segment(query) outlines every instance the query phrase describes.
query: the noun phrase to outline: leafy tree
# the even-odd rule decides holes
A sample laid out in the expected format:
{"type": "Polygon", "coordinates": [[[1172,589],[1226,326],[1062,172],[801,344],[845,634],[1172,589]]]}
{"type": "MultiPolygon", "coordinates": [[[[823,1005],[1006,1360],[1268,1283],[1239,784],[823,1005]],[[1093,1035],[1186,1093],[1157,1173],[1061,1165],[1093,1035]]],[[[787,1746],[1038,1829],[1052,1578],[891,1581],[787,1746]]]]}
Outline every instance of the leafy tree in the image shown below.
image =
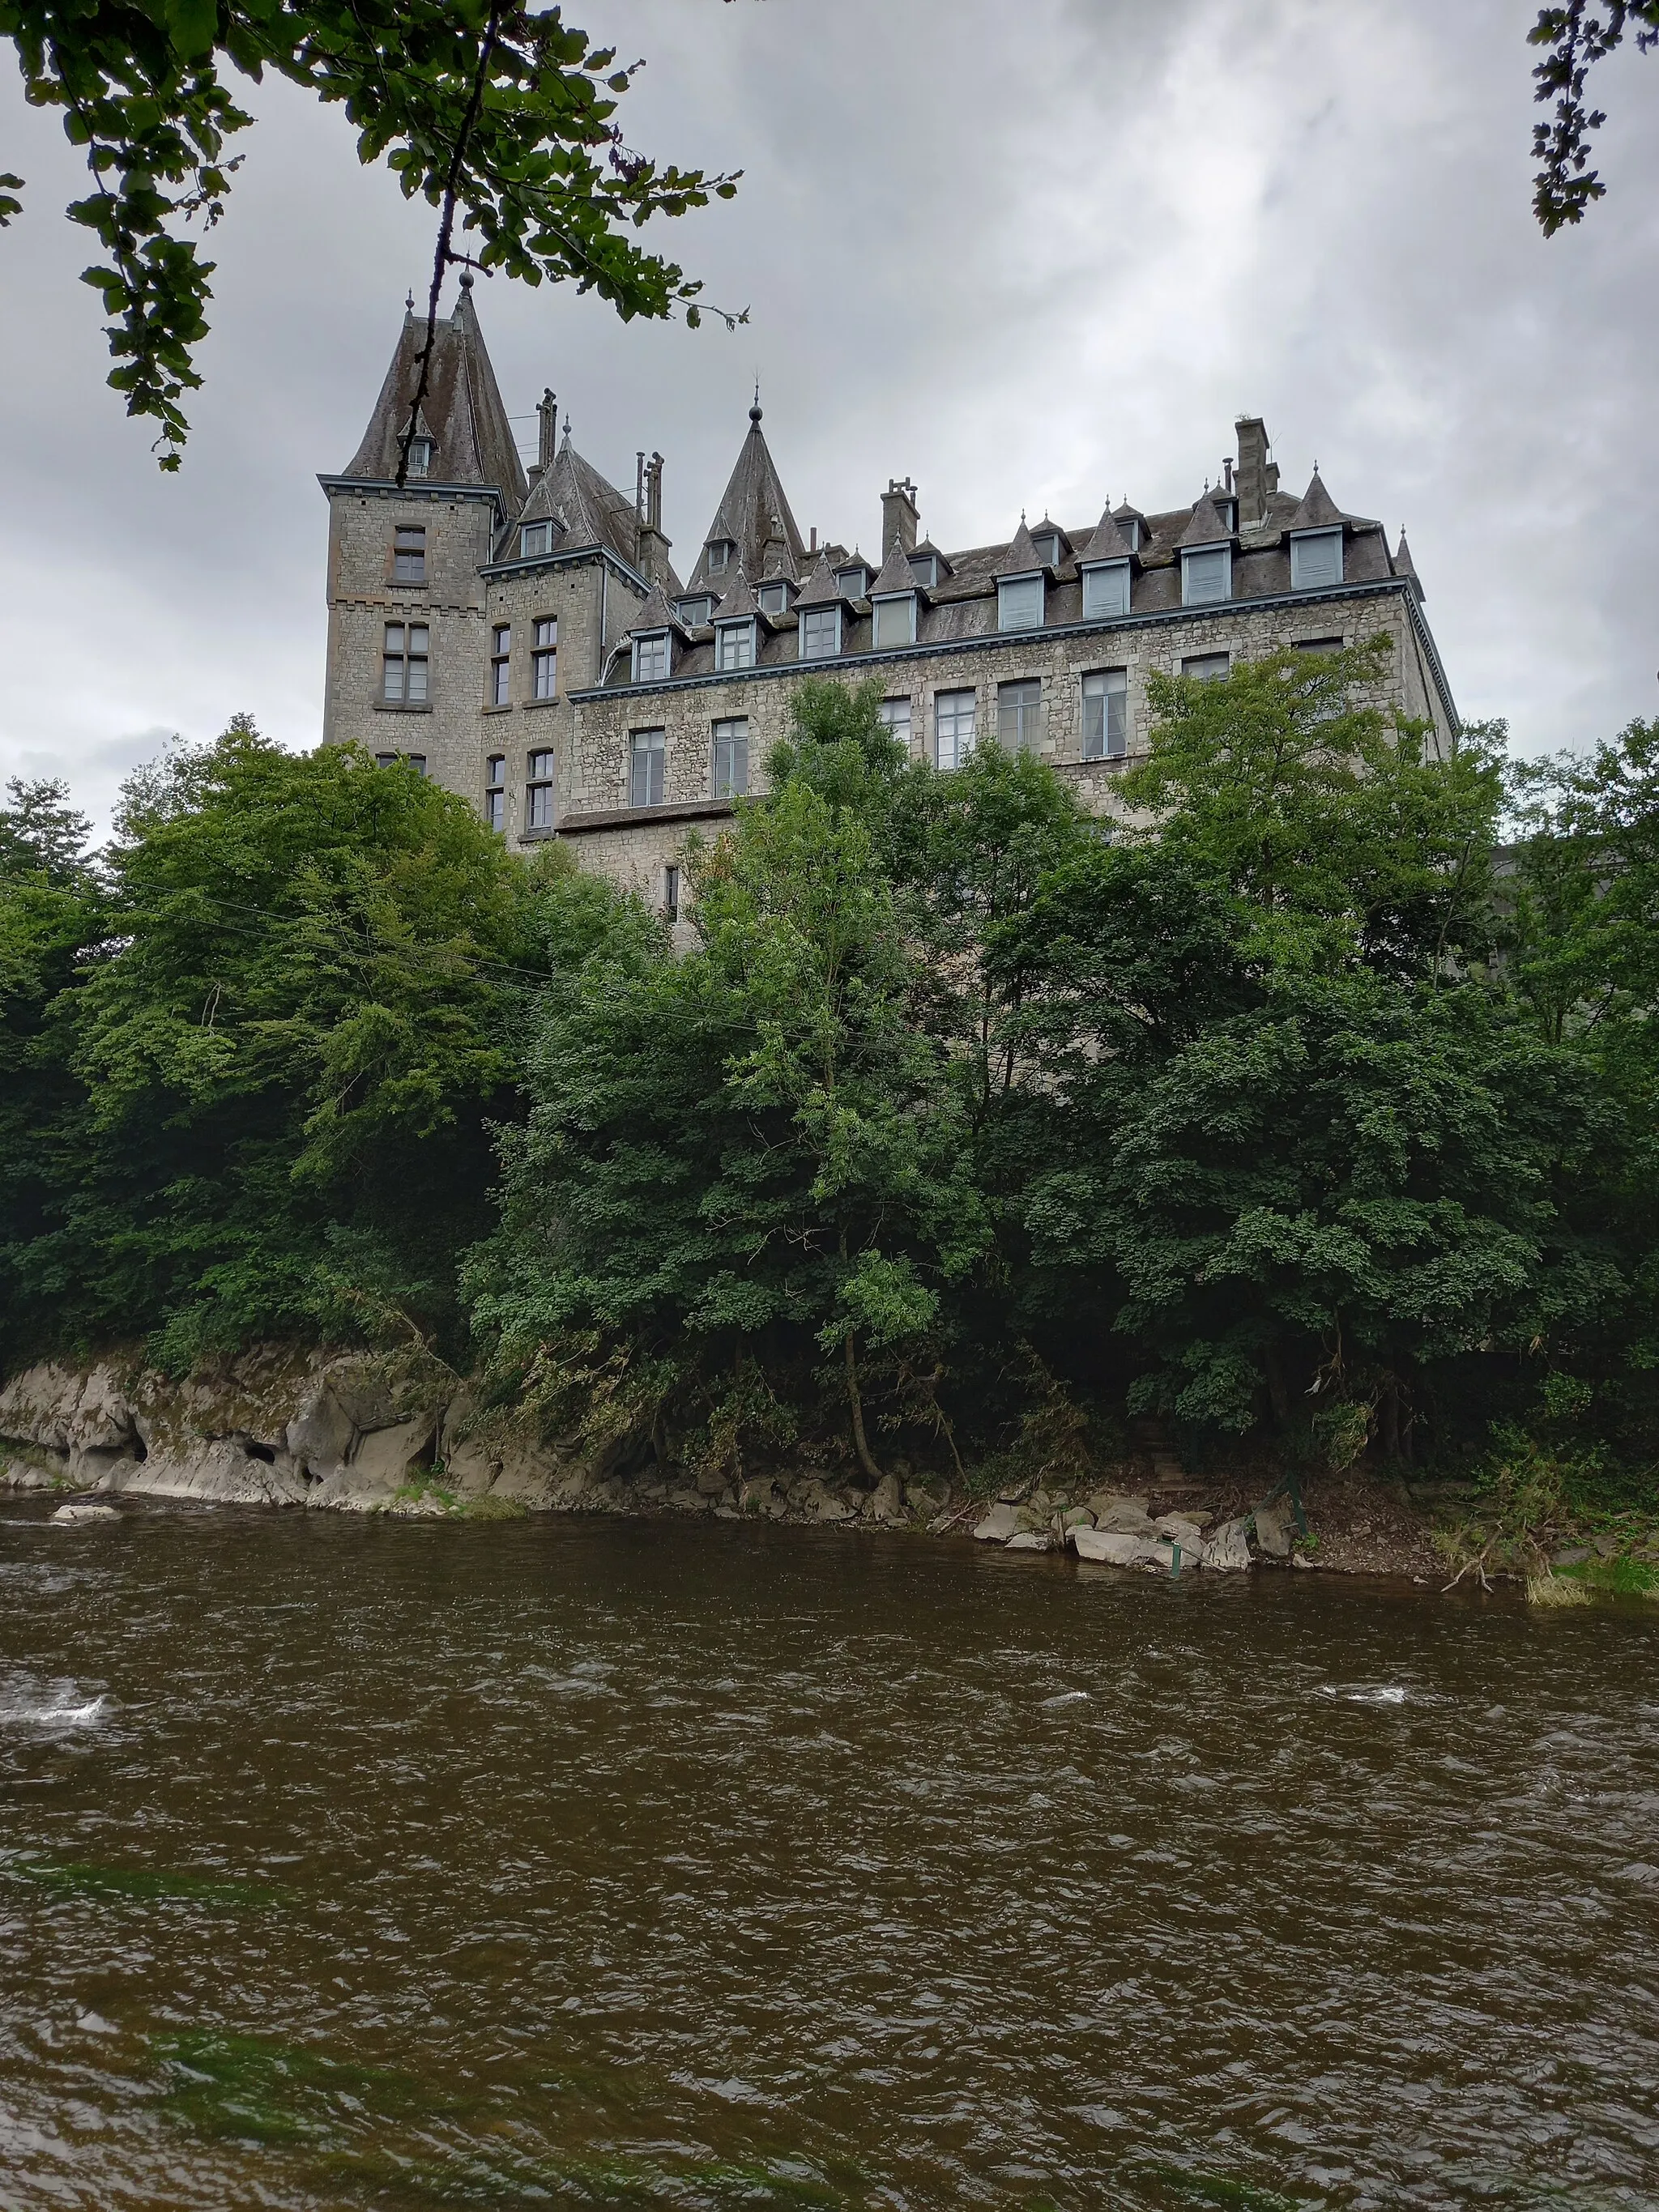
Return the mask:
{"type": "MultiPolygon", "coordinates": [[[[240,159],[225,149],[254,118],[235,101],[230,71],[259,82],[268,70],[346,109],[363,163],[386,159],[406,197],[421,196],[441,212],[428,316],[429,354],[444,271],[456,259],[454,219],[475,237],[477,263],[533,283],[567,280],[598,292],[625,316],[699,318],[699,284],[629,237],[653,215],[677,216],[735,190],[735,178],[659,166],[625,148],[615,111],[635,70],[564,23],[558,5],[539,13],[499,0],[0,0],[0,32],[15,42],[29,101],[61,109],[70,143],[86,148],[95,188],[67,211],[96,236],[106,259],[83,273],[105,300],[115,388],[126,395],[128,412],[158,422],[162,468],[176,470],[187,429],[181,401],[201,381],[194,368],[213,270],[180,226],[217,224],[240,159]]],[[[0,225],[20,210],[21,178],[0,175],[0,225]]]]}
{"type": "Polygon", "coordinates": [[[1622,45],[1627,29],[1634,29],[1637,49],[1645,53],[1659,44],[1659,0],[1567,0],[1567,5],[1543,7],[1528,36],[1529,44],[1547,50],[1534,70],[1537,102],[1555,101],[1553,122],[1534,126],[1534,153],[1540,166],[1534,180],[1534,212],[1546,237],[1581,221],[1590,203],[1605,196],[1606,186],[1588,163],[1590,136],[1606,122],[1605,112],[1588,109],[1583,94],[1589,70],[1622,45]]]}
{"type": "Polygon", "coordinates": [[[504,1226],[470,1273],[480,1320],[553,1416],[585,1401],[588,1426],[618,1433],[702,1408],[704,1450],[735,1455],[741,1430],[783,1434],[821,1393],[840,1400],[859,1460],[872,1479],[878,1470],[866,1407],[872,1358],[893,1392],[930,1366],[946,1289],[971,1267],[985,1237],[961,1112],[937,1051],[905,1019],[917,975],[863,802],[895,765],[855,710],[808,692],[807,727],[778,759],[775,795],[740,807],[734,830],[690,859],[697,946],[681,958],[637,902],[618,898],[612,928],[577,976],[550,991],[530,1068],[533,1111],[504,1141],[504,1226]]]}
{"type": "Polygon", "coordinates": [[[240,717],[214,747],[184,754],[133,789],[111,854],[99,943],[46,1015],[70,1091],[27,1148],[47,1194],[31,1235],[14,1222],[4,1262],[8,1334],[15,1346],[153,1336],[157,1355],[176,1367],[256,1335],[358,1334],[389,1327],[455,1338],[455,1255],[486,1226],[489,1115],[511,1109],[514,1062],[501,1015],[514,983],[533,981],[539,963],[530,879],[465,804],[403,769],[382,770],[351,748],[296,757],[264,742],[240,717]]]}

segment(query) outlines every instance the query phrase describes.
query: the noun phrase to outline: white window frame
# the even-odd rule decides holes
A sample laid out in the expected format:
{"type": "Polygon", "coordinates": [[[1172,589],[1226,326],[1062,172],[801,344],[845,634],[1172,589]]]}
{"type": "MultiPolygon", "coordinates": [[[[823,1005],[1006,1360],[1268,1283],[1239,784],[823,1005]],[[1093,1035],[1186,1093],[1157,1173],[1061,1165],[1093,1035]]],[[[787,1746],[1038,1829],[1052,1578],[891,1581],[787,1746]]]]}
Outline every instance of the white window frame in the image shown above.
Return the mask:
{"type": "Polygon", "coordinates": [[[1085,760],[1117,760],[1127,757],[1127,670],[1121,668],[1088,672],[1081,679],[1081,757],[1085,760]],[[1099,701],[1099,732],[1091,732],[1091,708],[1096,701],[1099,701]],[[1111,708],[1115,702],[1118,709],[1115,719],[1111,708]],[[1114,718],[1119,726],[1114,731],[1114,718]]]}
{"type": "Polygon", "coordinates": [[[534,619],[532,623],[532,694],[536,700],[549,700],[557,696],[557,617],[549,617],[534,619]]]}
{"type": "Polygon", "coordinates": [[[430,701],[430,625],[426,623],[391,622],[384,624],[382,687],[380,696],[388,703],[407,706],[427,706],[430,701]]]}
{"type": "Polygon", "coordinates": [[[665,919],[672,924],[677,922],[679,917],[682,886],[682,868],[678,863],[668,863],[664,867],[662,909],[665,919]]]}
{"type": "Polygon", "coordinates": [[[490,663],[489,703],[495,708],[511,705],[511,669],[512,624],[508,623],[493,624],[491,633],[492,649],[490,663]]]}
{"type": "Polygon", "coordinates": [[[426,436],[417,436],[410,441],[408,449],[405,474],[408,478],[426,478],[429,477],[434,448],[433,440],[426,436]]]}
{"type": "Polygon", "coordinates": [[[914,592],[883,595],[872,600],[872,647],[878,649],[900,649],[915,644],[918,627],[918,594],[914,592]],[[903,610],[902,625],[903,635],[898,637],[884,636],[882,633],[889,611],[903,610]]]}
{"type": "Polygon", "coordinates": [[[555,827],[554,781],[554,755],[551,748],[538,748],[527,754],[525,827],[528,830],[550,831],[555,827]]]}
{"type": "Polygon", "coordinates": [[[1048,567],[1056,567],[1060,564],[1060,534],[1056,529],[1040,530],[1032,533],[1032,542],[1041,561],[1048,567]]]}
{"type": "Polygon", "coordinates": [[[732,547],[732,541],[710,541],[706,549],[708,572],[711,574],[724,574],[729,567],[732,547]]]}
{"type": "Polygon", "coordinates": [[[837,602],[832,606],[819,605],[798,610],[798,657],[800,660],[825,659],[839,655],[842,649],[842,607],[837,602]],[[827,616],[832,620],[832,641],[828,645],[809,645],[808,623],[821,623],[827,616]]]}
{"type": "Polygon", "coordinates": [[[939,580],[938,556],[931,552],[908,556],[908,562],[919,586],[929,588],[935,586],[939,580]]]}
{"type": "Polygon", "coordinates": [[[1046,580],[1041,571],[998,580],[998,627],[1000,631],[1018,631],[1042,629],[1046,616],[1046,580]],[[1020,611],[1033,605],[1033,586],[1035,590],[1035,614],[1029,617],[1020,611]]]}
{"type": "Polygon", "coordinates": [[[1131,566],[1127,560],[1091,564],[1083,568],[1083,616],[1085,620],[1120,618],[1131,613],[1131,566]]]}
{"type": "Polygon", "coordinates": [[[507,775],[507,759],[505,755],[491,756],[486,760],[485,802],[485,815],[488,826],[498,834],[504,834],[506,827],[507,775]]]}
{"type": "Polygon", "coordinates": [[[997,684],[997,733],[999,744],[1012,756],[1023,753],[1036,755],[1040,751],[1044,718],[1042,686],[1040,678],[1015,678],[997,684]],[[1011,732],[1006,726],[1010,712],[1018,716],[1018,726],[1011,732]],[[1035,699],[1029,696],[1034,690],[1035,699]]]}
{"type": "Polygon", "coordinates": [[[1342,530],[1339,528],[1295,533],[1291,538],[1291,586],[1293,591],[1340,587],[1345,580],[1345,551],[1342,530]],[[1323,573],[1320,573],[1316,556],[1322,551],[1328,553],[1334,546],[1334,574],[1330,574],[1328,561],[1323,573]]]}
{"type": "Polygon", "coordinates": [[[907,695],[884,699],[878,707],[878,720],[908,750],[911,740],[913,714],[913,699],[907,695]]]}
{"type": "Polygon", "coordinates": [[[870,580],[870,572],[866,565],[854,562],[836,570],[834,574],[837,588],[846,599],[855,600],[866,597],[870,580]]]}
{"type": "Polygon", "coordinates": [[[753,617],[730,620],[715,626],[715,659],[717,673],[736,672],[754,667],[756,659],[756,623],[753,617]]]}
{"type": "Polygon", "coordinates": [[[544,520],[522,526],[520,532],[520,558],[544,556],[551,552],[553,525],[550,521],[544,520]]]}
{"type": "Polygon", "coordinates": [[[746,796],[749,789],[750,723],[748,716],[722,717],[713,722],[711,732],[711,788],[715,799],[746,796]],[[721,771],[721,745],[728,746],[731,755],[724,781],[721,771]]]}
{"type": "Polygon", "coordinates": [[[1223,544],[1183,550],[1182,555],[1182,605],[1223,605],[1231,599],[1231,545],[1223,544]],[[1194,578],[1218,573],[1222,588],[1218,592],[1195,590],[1194,578]],[[1195,563],[1218,562],[1218,568],[1198,569],[1195,563]]]}
{"type": "Polygon", "coordinates": [[[965,688],[939,691],[933,695],[933,757],[935,768],[942,772],[959,769],[977,739],[977,691],[965,688]],[[951,708],[952,757],[946,762],[942,754],[944,712],[948,703],[951,708]],[[962,727],[963,705],[966,702],[966,730],[962,727]]]}
{"type": "Polygon", "coordinates": [[[394,526],[393,542],[393,581],[407,584],[425,584],[428,580],[427,558],[427,533],[425,526],[404,524],[394,526]],[[405,562],[411,565],[405,569],[405,562]]]}
{"type": "Polygon", "coordinates": [[[632,640],[632,662],[631,680],[635,683],[667,681],[671,672],[670,632],[665,629],[635,635],[632,640]]]}
{"type": "Polygon", "coordinates": [[[775,580],[763,583],[757,593],[757,602],[763,612],[775,615],[781,614],[787,615],[788,609],[788,586],[786,580],[775,580]]]}
{"type": "Polygon", "coordinates": [[[1223,680],[1232,672],[1232,656],[1229,651],[1221,650],[1205,653],[1182,656],[1181,675],[1188,680],[1210,682],[1223,680]],[[1225,664],[1220,667],[1200,668],[1195,663],[1218,661],[1225,664]]]}
{"type": "Polygon", "coordinates": [[[678,602],[678,611],[682,619],[691,628],[707,626],[713,618],[713,601],[708,595],[696,595],[678,602]],[[702,611],[693,613],[693,609],[702,611]]]}
{"type": "Polygon", "coordinates": [[[665,732],[661,726],[629,731],[629,805],[632,807],[643,807],[664,803],[665,796],[665,732]],[[640,769],[645,768],[645,796],[640,796],[640,769]],[[658,787],[656,797],[650,795],[653,781],[658,787]],[[656,739],[655,744],[641,742],[656,739]]]}

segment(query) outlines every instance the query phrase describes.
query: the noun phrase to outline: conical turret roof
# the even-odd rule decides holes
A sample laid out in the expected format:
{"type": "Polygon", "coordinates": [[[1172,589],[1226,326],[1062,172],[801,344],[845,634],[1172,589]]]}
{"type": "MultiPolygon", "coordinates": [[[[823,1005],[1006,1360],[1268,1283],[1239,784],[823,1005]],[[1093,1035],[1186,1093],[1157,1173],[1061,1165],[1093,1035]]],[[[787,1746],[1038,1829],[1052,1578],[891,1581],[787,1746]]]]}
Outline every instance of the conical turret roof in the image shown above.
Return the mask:
{"type": "Polygon", "coordinates": [[[1411,555],[1405,532],[1402,527],[1397,549],[1392,559],[1395,574],[1410,578],[1415,583],[1420,598],[1426,598],[1411,555]]]}
{"type": "Polygon", "coordinates": [[[720,588],[720,575],[708,568],[708,544],[720,540],[736,544],[739,562],[749,574],[764,575],[768,544],[777,540],[787,552],[789,568],[779,562],[774,573],[799,574],[808,551],[794,520],[761,427],[762,411],[757,399],[750,410],[750,428],[693,572],[689,588],[720,588]]]}
{"type": "Polygon", "coordinates": [[[670,601],[660,580],[653,583],[650,591],[629,626],[629,635],[674,629],[683,635],[687,635],[687,626],[670,601]]]}
{"type": "Polygon", "coordinates": [[[568,431],[553,461],[538,475],[517,518],[518,525],[550,520],[557,529],[556,543],[562,550],[600,546],[632,567],[638,560],[638,518],[634,504],[575,450],[568,431]]]}
{"type": "Polygon", "coordinates": [[[1030,574],[1043,568],[1047,565],[1039,556],[1023,514],[1019,526],[1003,560],[993,573],[994,580],[1030,574]]]}
{"type": "Polygon", "coordinates": [[[759,610],[743,566],[740,562],[737,574],[714,611],[714,620],[718,622],[757,615],[759,610]]]}
{"type": "Polygon", "coordinates": [[[1212,493],[1206,490],[1194,504],[1188,524],[1176,542],[1178,548],[1194,548],[1221,544],[1229,541],[1234,534],[1229,517],[1218,507],[1212,493]]]}
{"type": "Polygon", "coordinates": [[[1329,497],[1316,468],[1305,494],[1286,526],[1290,532],[1340,526],[1344,517],[1329,497]]]}
{"type": "Polygon", "coordinates": [[[888,554],[878,575],[869,587],[869,596],[872,599],[879,595],[915,592],[919,589],[918,580],[910,567],[908,559],[902,545],[896,542],[888,554]]]}
{"type": "MultiPolygon", "coordinates": [[[[421,434],[431,437],[434,448],[426,479],[442,483],[490,485],[499,489],[509,511],[517,510],[526,496],[526,480],[505,409],[472,304],[470,281],[465,279],[453,316],[438,323],[421,416],[421,434]]],[[[368,428],[345,475],[384,482],[396,479],[401,440],[407,431],[426,335],[425,319],[409,312],[368,428]]]]}
{"type": "Polygon", "coordinates": [[[798,596],[795,604],[798,610],[839,604],[843,595],[833,575],[827,547],[821,552],[805,586],[798,596]]]}
{"type": "Polygon", "coordinates": [[[1134,558],[1133,550],[1108,506],[1091,537],[1077,557],[1080,566],[1134,558]]]}

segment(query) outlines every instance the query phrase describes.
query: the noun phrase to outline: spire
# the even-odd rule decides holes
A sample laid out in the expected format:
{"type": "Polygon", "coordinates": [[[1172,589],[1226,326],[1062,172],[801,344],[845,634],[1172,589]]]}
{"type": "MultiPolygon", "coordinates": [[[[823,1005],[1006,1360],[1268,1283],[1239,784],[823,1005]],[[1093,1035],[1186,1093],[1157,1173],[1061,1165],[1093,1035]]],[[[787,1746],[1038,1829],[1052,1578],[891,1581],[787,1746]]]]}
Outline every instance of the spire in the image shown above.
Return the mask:
{"type": "Polygon", "coordinates": [[[687,588],[721,589],[725,572],[709,570],[708,545],[722,541],[736,545],[737,558],[747,573],[758,576],[765,574],[768,542],[780,539],[788,561],[778,562],[777,574],[799,573],[808,559],[806,545],[796,525],[763,434],[757,384],[748,431],[687,588]]]}
{"type": "Polygon", "coordinates": [[[1188,549],[1225,544],[1234,536],[1229,520],[1217,507],[1207,490],[1194,506],[1190,520],[1176,542],[1177,547],[1188,549]]]}
{"type": "Polygon", "coordinates": [[[1133,550],[1127,536],[1112,513],[1109,504],[1089,542],[1077,556],[1080,565],[1134,558],[1133,550]]]}
{"type": "Polygon", "coordinates": [[[1019,526],[1002,562],[993,573],[994,579],[1031,574],[1045,567],[1038,555],[1022,509],[1019,526]]]}
{"type": "Polygon", "coordinates": [[[832,573],[827,546],[820,553],[805,586],[799,595],[795,603],[797,611],[806,608],[834,605],[841,600],[842,595],[832,573]]]}
{"type": "Polygon", "coordinates": [[[1427,597],[1424,592],[1410,552],[1405,532],[1402,526],[1397,550],[1393,557],[1394,570],[1396,574],[1409,578],[1417,587],[1419,599],[1427,597]]]}
{"type": "MultiPolygon", "coordinates": [[[[556,544],[562,550],[595,546],[604,548],[633,568],[639,555],[639,518],[634,503],[609,482],[575,450],[567,432],[556,454],[538,477],[516,518],[515,527],[544,520],[556,525],[556,544]]],[[[549,428],[549,417],[544,417],[544,432],[549,428]]]]}
{"type": "MultiPolygon", "coordinates": [[[[421,419],[422,434],[433,441],[428,477],[439,483],[492,486],[499,489],[509,511],[517,509],[525,497],[526,482],[473,305],[465,272],[453,316],[437,324],[421,419]]],[[[400,441],[407,431],[426,335],[425,319],[408,312],[363,441],[343,474],[384,483],[398,475],[400,441]]]]}
{"type": "Polygon", "coordinates": [[[896,542],[888,553],[879,573],[869,587],[869,596],[873,599],[878,595],[915,592],[919,589],[916,577],[910,567],[908,555],[902,544],[896,542]]]}
{"type": "Polygon", "coordinates": [[[714,618],[717,622],[732,618],[756,616],[759,611],[743,566],[740,562],[736,576],[714,611],[714,618]]]}
{"type": "Polygon", "coordinates": [[[1340,526],[1344,519],[1324,487],[1316,465],[1306,493],[1286,526],[1290,532],[1340,526]]]}

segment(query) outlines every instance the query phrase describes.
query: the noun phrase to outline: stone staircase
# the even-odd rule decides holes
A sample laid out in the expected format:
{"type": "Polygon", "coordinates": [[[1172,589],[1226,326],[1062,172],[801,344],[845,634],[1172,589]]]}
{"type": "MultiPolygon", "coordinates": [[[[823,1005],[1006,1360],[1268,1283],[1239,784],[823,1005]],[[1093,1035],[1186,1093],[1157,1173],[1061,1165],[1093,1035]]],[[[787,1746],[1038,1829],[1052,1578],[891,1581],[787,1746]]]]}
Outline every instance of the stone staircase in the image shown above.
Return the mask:
{"type": "Polygon", "coordinates": [[[1134,1422],[1133,1435],[1136,1449],[1152,1461],[1153,1491],[1159,1493],[1187,1490],[1200,1486],[1190,1480],[1161,1419],[1146,1415],[1134,1422]]]}

